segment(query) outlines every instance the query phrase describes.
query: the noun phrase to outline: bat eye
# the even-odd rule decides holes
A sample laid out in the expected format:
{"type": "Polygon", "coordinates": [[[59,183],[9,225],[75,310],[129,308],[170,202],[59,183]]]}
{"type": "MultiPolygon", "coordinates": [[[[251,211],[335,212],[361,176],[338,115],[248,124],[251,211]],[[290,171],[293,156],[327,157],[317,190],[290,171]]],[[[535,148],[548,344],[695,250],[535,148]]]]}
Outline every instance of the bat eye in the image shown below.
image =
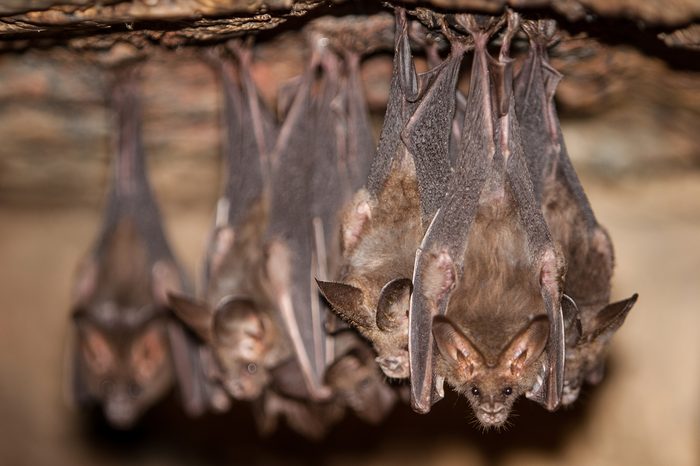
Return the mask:
{"type": "Polygon", "coordinates": [[[510,396],[512,393],[512,389],[511,387],[507,387],[503,389],[502,393],[506,396],[510,396]]]}
{"type": "Polygon", "coordinates": [[[248,370],[249,374],[255,374],[257,371],[257,365],[254,363],[249,363],[247,367],[247,372],[248,370]]]}
{"type": "Polygon", "coordinates": [[[476,397],[479,397],[480,395],[480,390],[476,387],[472,387],[471,390],[472,395],[476,397]]]}

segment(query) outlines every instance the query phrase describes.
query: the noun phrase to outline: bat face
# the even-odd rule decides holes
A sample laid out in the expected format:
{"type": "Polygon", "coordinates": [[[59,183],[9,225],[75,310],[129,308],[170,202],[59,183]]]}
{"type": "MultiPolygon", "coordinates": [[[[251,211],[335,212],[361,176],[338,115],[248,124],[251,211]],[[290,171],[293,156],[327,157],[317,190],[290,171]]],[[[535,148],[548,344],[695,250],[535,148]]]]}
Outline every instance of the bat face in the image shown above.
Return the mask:
{"type": "Polygon", "coordinates": [[[384,382],[384,378],[377,368],[370,351],[352,351],[343,356],[327,369],[326,376],[327,383],[333,388],[334,393],[362,419],[368,422],[375,424],[383,420],[392,407],[396,399],[396,393],[384,382]]]}
{"type": "Polygon", "coordinates": [[[433,332],[437,346],[444,360],[446,379],[457,391],[465,395],[477,418],[484,427],[500,427],[506,422],[514,401],[532,387],[540,367],[540,360],[547,342],[549,323],[545,316],[536,317],[514,337],[496,358],[487,358],[481,350],[452,322],[447,317],[437,316],[433,324],[433,332]]]}
{"type": "Polygon", "coordinates": [[[199,335],[205,343],[212,360],[209,368],[210,376],[222,385],[232,398],[251,401],[260,395],[270,379],[269,368],[277,362],[277,334],[269,317],[260,311],[251,300],[227,297],[212,312],[207,304],[194,301],[186,297],[170,295],[169,298],[176,315],[199,335]]]}
{"type": "Polygon", "coordinates": [[[121,429],[129,428],[155,400],[161,397],[171,384],[172,378],[172,370],[168,344],[164,329],[164,321],[157,319],[145,326],[130,329],[108,330],[78,315],[76,322],[78,329],[78,352],[80,377],[84,380],[88,396],[101,404],[106,418],[114,426],[121,429]]]}

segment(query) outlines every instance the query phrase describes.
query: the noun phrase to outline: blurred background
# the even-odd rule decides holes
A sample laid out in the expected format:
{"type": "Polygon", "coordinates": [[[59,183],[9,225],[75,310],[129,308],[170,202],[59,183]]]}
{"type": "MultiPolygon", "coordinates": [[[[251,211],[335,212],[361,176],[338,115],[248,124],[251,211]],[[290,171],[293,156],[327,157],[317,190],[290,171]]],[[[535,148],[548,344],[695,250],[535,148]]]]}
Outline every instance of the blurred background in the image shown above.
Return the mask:
{"type": "MultiPolygon", "coordinates": [[[[518,402],[511,426],[502,432],[483,432],[473,424],[466,401],[450,395],[424,417],[400,404],[385,423],[371,427],[350,417],[333,429],[327,439],[314,444],[284,428],[269,438],[259,438],[247,406],[237,403],[229,414],[187,419],[172,396],[150,411],[132,432],[112,431],[95,413],[79,413],[67,404],[62,373],[69,326],[70,292],[75,269],[97,234],[110,166],[111,146],[110,120],[103,99],[105,75],[86,55],[59,47],[0,55],[0,465],[189,464],[551,465],[700,465],[700,125],[700,80],[698,52],[669,50],[668,54],[635,39],[620,41],[610,37],[582,38],[575,31],[552,52],[552,64],[565,75],[557,95],[567,146],[600,222],[608,228],[617,250],[613,300],[638,292],[641,298],[614,339],[606,378],[599,387],[587,387],[573,408],[550,413],[527,401],[518,402]]],[[[220,184],[219,88],[212,71],[199,59],[197,49],[153,50],[144,71],[145,137],[149,168],[172,246],[194,281],[201,274],[201,260],[220,184]]],[[[254,76],[266,99],[273,102],[278,85],[300,72],[304,57],[298,32],[277,33],[257,49],[254,76]]],[[[378,130],[386,101],[392,57],[379,53],[363,62],[364,85],[378,130]]]]}

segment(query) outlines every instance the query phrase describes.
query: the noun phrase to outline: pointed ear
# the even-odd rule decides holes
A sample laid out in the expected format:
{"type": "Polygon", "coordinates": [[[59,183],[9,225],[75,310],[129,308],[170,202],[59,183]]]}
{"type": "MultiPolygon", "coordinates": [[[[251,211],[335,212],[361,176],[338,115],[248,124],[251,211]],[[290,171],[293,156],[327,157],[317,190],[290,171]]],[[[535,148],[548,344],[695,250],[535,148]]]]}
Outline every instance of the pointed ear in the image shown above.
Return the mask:
{"type": "Polygon", "coordinates": [[[594,320],[594,327],[591,339],[595,339],[599,338],[608,339],[612,336],[612,334],[620,328],[629,312],[637,300],[639,294],[635,294],[627,299],[610,304],[598,312],[594,320]]]}
{"type": "Polygon", "coordinates": [[[387,283],[382,289],[379,296],[377,307],[376,323],[378,328],[383,331],[390,331],[398,329],[401,325],[407,321],[410,302],[410,297],[412,289],[412,283],[410,279],[406,278],[397,278],[387,283]]]}
{"type": "Polygon", "coordinates": [[[465,373],[471,376],[479,368],[485,366],[485,360],[483,356],[473,343],[446,317],[438,315],[433,320],[432,330],[438,349],[450,366],[457,367],[460,373],[465,373]]]}
{"type": "Polygon", "coordinates": [[[529,324],[516,335],[505,350],[501,354],[499,358],[499,365],[504,366],[509,369],[512,374],[519,377],[529,366],[537,360],[544,350],[548,339],[549,329],[549,322],[547,316],[538,316],[532,320],[529,324]]]}
{"type": "Polygon", "coordinates": [[[157,304],[161,306],[167,307],[169,302],[168,297],[169,293],[179,293],[183,291],[183,285],[180,271],[175,263],[169,260],[159,260],[153,265],[152,272],[152,286],[155,299],[157,304]]]}
{"type": "Polygon", "coordinates": [[[316,280],[318,286],[322,294],[332,307],[335,313],[345,320],[355,326],[365,328],[373,328],[375,324],[375,317],[364,307],[364,296],[361,290],[353,286],[342,283],[334,282],[327,282],[316,280]]]}
{"type": "Polygon", "coordinates": [[[207,304],[182,295],[168,293],[168,302],[175,314],[180,320],[197,334],[200,338],[206,342],[212,342],[213,314],[207,304]]]}
{"type": "Polygon", "coordinates": [[[76,323],[78,327],[79,345],[83,358],[91,372],[99,376],[104,376],[112,369],[116,362],[116,356],[109,342],[103,333],[92,325],[77,319],[76,323]]]}
{"type": "Polygon", "coordinates": [[[166,339],[162,327],[157,323],[153,323],[147,327],[145,331],[135,340],[131,347],[130,354],[130,358],[136,380],[142,385],[147,385],[159,371],[159,370],[166,360],[169,350],[166,346],[166,339]]]}

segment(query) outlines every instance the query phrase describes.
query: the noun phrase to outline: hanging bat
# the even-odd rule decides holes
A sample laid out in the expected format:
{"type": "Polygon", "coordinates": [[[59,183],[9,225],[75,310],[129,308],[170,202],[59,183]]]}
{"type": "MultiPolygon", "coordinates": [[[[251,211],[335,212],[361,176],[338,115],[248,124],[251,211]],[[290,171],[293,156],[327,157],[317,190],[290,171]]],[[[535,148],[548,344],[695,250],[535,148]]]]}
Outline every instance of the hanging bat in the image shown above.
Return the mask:
{"type": "MultiPolygon", "coordinates": [[[[389,99],[379,143],[371,169],[366,189],[361,189],[355,196],[343,219],[342,236],[344,263],[339,282],[318,282],[319,287],[335,312],[371,341],[377,354],[377,362],[386,376],[399,379],[408,377],[408,306],[411,289],[411,277],[416,249],[424,232],[424,223],[444,191],[441,187],[449,175],[449,162],[446,157],[441,158],[414,156],[401,138],[401,133],[425,97],[435,95],[439,87],[450,81],[456,63],[450,63],[418,76],[413,65],[407,33],[407,22],[404,9],[397,8],[394,59],[389,99]]],[[[448,146],[449,127],[438,126],[436,135],[432,136],[441,148],[448,146]]],[[[440,121],[452,118],[453,107],[446,105],[434,115],[440,121]]],[[[417,143],[418,150],[424,151],[424,147],[417,143]]],[[[434,128],[418,128],[429,132],[434,128]]]]}
{"type": "Polygon", "coordinates": [[[205,258],[204,299],[198,300],[182,295],[170,294],[170,302],[179,318],[197,334],[205,346],[201,350],[203,361],[210,379],[214,382],[213,391],[220,384],[233,399],[252,400],[260,397],[271,381],[270,370],[292,355],[282,325],[272,302],[268,299],[263,281],[263,238],[268,219],[269,195],[267,186],[269,174],[269,155],[276,136],[276,123],[259,96],[250,74],[252,50],[235,41],[229,45],[236,58],[235,66],[232,60],[218,56],[209,58],[219,71],[224,95],[223,125],[225,129],[224,148],[227,172],[223,194],[218,204],[216,220],[205,258]]]}
{"type": "Polygon", "coordinates": [[[339,91],[338,69],[334,58],[323,50],[322,42],[312,40],[312,53],[309,64],[298,84],[296,94],[290,106],[273,151],[270,220],[266,236],[267,252],[265,268],[271,295],[281,315],[302,376],[303,387],[292,387],[305,391],[307,399],[316,402],[328,400],[332,394],[323,379],[326,366],[333,356],[332,343],[324,328],[327,311],[315,288],[313,281],[314,276],[327,276],[332,259],[340,253],[337,236],[338,214],[347,196],[347,189],[343,184],[337,137],[337,119],[334,115],[333,102],[339,91]],[[320,68],[322,79],[315,79],[320,68]]]}
{"type": "Polygon", "coordinates": [[[553,20],[525,21],[523,28],[529,37],[530,49],[515,83],[516,110],[521,124],[523,144],[535,194],[541,205],[552,235],[561,248],[567,260],[567,269],[564,292],[569,302],[566,359],[562,403],[569,404],[576,400],[584,379],[593,384],[599,382],[603,376],[604,358],[610,338],[621,325],[637,298],[636,294],[625,300],[610,304],[610,285],[614,263],[613,246],[605,229],[599,225],[566,151],[553,99],[561,75],[548,64],[546,48],[553,43],[556,24],[553,20]]]}
{"type": "Polygon", "coordinates": [[[544,402],[549,409],[556,409],[561,399],[564,365],[564,324],[560,305],[564,260],[553,242],[541,210],[536,202],[520,139],[520,133],[512,96],[512,61],[508,56],[510,41],[519,28],[517,15],[510,12],[498,59],[491,58],[486,49],[489,38],[501,26],[499,19],[457,15],[456,20],[473,38],[475,50],[460,157],[443,202],[428,229],[417,254],[413,279],[414,289],[409,313],[412,405],[419,412],[429,411],[433,395],[433,374],[439,383],[444,379],[467,398],[478,420],[486,427],[503,425],[516,398],[530,390],[543,378],[544,402]],[[433,335],[440,356],[433,364],[433,335]]]}
{"type": "Polygon", "coordinates": [[[359,418],[372,424],[378,424],[388,415],[398,398],[394,389],[385,382],[383,374],[376,364],[374,352],[368,344],[353,332],[345,330],[335,336],[337,349],[335,353],[340,355],[327,369],[325,377],[326,382],[332,389],[336,397],[342,404],[351,408],[359,418]]]}
{"type": "Polygon", "coordinates": [[[117,69],[111,92],[111,104],[116,116],[117,140],[112,184],[101,230],[94,248],[80,268],[74,289],[73,320],[76,332],[71,375],[74,400],[80,404],[101,404],[108,423],[118,428],[129,428],[153,404],[165,395],[177,376],[185,407],[191,415],[202,411],[204,401],[192,345],[181,328],[168,318],[166,292],[174,290],[183,291],[187,289],[186,280],[171,252],[161,225],[159,213],[147,178],[141,131],[141,106],[138,85],[138,67],[117,69]]]}
{"type": "Polygon", "coordinates": [[[296,86],[296,93],[290,105],[273,153],[270,218],[266,239],[267,249],[266,276],[269,282],[269,292],[282,317],[295,357],[275,369],[269,389],[254,409],[260,428],[265,431],[276,428],[278,417],[284,417],[291,428],[307,437],[318,438],[343,415],[344,405],[324,380],[327,365],[335,358],[335,341],[326,331],[328,311],[313,283],[314,277],[327,277],[336,266],[339,253],[339,213],[350,194],[352,179],[349,170],[359,168],[348,163],[347,141],[342,137],[344,105],[337,100],[344,94],[341,90],[340,65],[337,57],[326,49],[319,37],[311,35],[311,61],[296,86]]]}

